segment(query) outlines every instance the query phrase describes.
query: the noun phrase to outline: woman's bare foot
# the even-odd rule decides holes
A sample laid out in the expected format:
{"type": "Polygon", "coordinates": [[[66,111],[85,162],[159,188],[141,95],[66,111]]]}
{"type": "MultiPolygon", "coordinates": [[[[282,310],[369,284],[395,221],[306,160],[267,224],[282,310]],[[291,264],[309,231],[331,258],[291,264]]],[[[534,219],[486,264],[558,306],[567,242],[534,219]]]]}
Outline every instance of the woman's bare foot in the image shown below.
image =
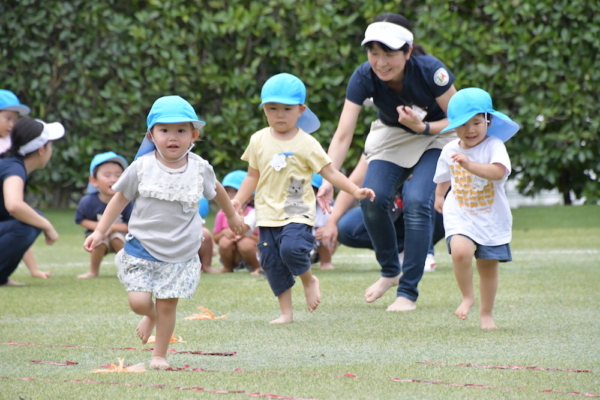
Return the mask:
{"type": "Polygon", "coordinates": [[[313,276],[311,282],[304,286],[305,295],[306,299],[306,302],[309,312],[313,312],[317,308],[320,303],[321,299],[320,289],[320,285],[319,281],[317,277],[313,276]]]}
{"type": "Polygon", "coordinates": [[[330,263],[321,263],[320,266],[320,270],[331,270],[335,269],[332,263],[328,262],[330,263]]]}
{"type": "Polygon", "coordinates": [[[250,275],[257,276],[258,276],[265,272],[261,269],[263,268],[259,268],[254,270],[250,273],[250,275]]]}
{"type": "Polygon", "coordinates": [[[78,275],[77,278],[82,279],[93,278],[98,276],[99,275],[91,272],[89,272],[87,273],[78,275]]]}
{"type": "Polygon", "coordinates": [[[464,298],[461,303],[458,307],[455,312],[456,317],[460,318],[461,319],[466,319],[470,310],[474,304],[474,298],[464,298]]]}
{"type": "Polygon", "coordinates": [[[483,315],[481,313],[479,317],[480,319],[481,328],[484,329],[491,330],[498,329],[493,319],[492,315],[483,315]]]}
{"type": "Polygon", "coordinates": [[[416,308],[416,304],[415,302],[403,297],[397,297],[396,300],[392,304],[388,306],[386,311],[408,311],[415,310],[416,308]]]}
{"type": "Polygon", "coordinates": [[[151,335],[155,325],[155,320],[147,316],[144,316],[136,328],[136,332],[140,338],[142,342],[142,344],[146,344],[148,340],[151,335]]]}
{"type": "Polygon", "coordinates": [[[382,296],[390,288],[399,284],[400,275],[390,278],[386,277],[382,277],[375,283],[365,290],[365,300],[370,303],[373,302],[382,296]]]}
{"type": "Polygon", "coordinates": [[[24,283],[18,282],[13,280],[9,278],[8,277],[8,281],[3,285],[0,286],[23,286],[26,284],[24,283]]]}
{"type": "Polygon", "coordinates": [[[170,367],[166,357],[160,356],[152,356],[150,361],[149,368],[166,368],[170,367]]]}
{"type": "Polygon", "coordinates": [[[283,315],[278,318],[269,322],[271,324],[284,324],[293,322],[293,317],[290,315],[283,315]]]}
{"type": "Polygon", "coordinates": [[[220,273],[221,271],[216,269],[211,266],[209,266],[203,267],[205,266],[201,267],[201,271],[205,273],[211,274],[220,273]]]}

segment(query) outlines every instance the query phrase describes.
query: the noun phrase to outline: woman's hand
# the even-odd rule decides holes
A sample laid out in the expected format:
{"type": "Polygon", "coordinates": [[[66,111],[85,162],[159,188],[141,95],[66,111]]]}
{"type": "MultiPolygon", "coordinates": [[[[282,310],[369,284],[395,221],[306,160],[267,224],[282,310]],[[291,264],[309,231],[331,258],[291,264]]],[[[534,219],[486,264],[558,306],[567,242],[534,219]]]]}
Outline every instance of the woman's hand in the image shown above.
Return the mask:
{"type": "Polygon", "coordinates": [[[327,180],[323,180],[322,184],[317,193],[317,201],[319,205],[324,212],[331,213],[331,205],[333,201],[333,192],[334,194],[333,186],[327,180]]]}
{"type": "Polygon", "coordinates": [[[44,230],[45,240],[47,245],[52,245],[59,237],[59,235],[52,225],[48,229],[44,230]]]}
{"type": "Polygon", "coordinates": [[[415,112],[411,107],[405,106],[398,106],[397,109],[399,116],[398,122],[414,131],[418,133],[423,132],[426,128],[425,124],[422,120],[415,112]]]}
{"type": "Polygon", "coordinates": [[[317,236],[317,239],[324,245],[331,250],[334,249],[337,241],[338,233],[338,228],[336,223],[330,220],[329,219],[324,227],[318,229],[317,233],[320,237],[317,236]]]}

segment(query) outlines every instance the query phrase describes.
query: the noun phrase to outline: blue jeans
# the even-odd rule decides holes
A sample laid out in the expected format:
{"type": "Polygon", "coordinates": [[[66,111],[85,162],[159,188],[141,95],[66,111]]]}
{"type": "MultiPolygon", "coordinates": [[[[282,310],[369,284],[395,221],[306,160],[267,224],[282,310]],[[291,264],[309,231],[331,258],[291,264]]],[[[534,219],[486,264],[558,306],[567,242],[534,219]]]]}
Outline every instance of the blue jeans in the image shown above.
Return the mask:
{"type": "Polygon", "coordinates": [[[396,295],[416,302],[418,296],[418,284],[423,274],[423,267],[431,243],[433,223],[433,207],[436,184],[432,181],[441,149],[432,149],[425,152],[413,168],[404,168],[390,162],[375,160],[369,163],[363,186],[373,189],[376,195],[375,201],[360,201],[365,225],[371,239],[383,277],[394,277],[403,272],[396,295]],[[401,270],[398,258],[397,232],[389,214],[389,205],[397,188],[404,183],[403,206],[405,231],[404,262],[401,270]],[[412,179],[407,180],[412,173],[412,179]]]}
{"type": "Polygon", "coordinates": [[[0,249],[1,253],[0,262],[0,285],[6,284],[11,274],[14,272],[25,253],[34,242],[39,234],[41,233],[41,229],[31,226],[13,218],[0,222],[0,249]]]}

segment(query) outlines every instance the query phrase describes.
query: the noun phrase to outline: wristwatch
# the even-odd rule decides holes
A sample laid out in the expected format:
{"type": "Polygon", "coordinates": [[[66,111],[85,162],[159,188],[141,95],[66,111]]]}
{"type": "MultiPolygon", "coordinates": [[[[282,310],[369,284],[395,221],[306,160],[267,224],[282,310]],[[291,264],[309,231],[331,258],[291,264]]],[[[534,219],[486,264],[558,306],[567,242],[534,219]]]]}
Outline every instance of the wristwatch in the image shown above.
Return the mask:
{"type": "Polygon", "coordinates": [[[428,122],[424,122],[425,126],[425,129],[421,132],[416,133],[419,135],[428,135],[430,131],[430,124],[428,122]]]}

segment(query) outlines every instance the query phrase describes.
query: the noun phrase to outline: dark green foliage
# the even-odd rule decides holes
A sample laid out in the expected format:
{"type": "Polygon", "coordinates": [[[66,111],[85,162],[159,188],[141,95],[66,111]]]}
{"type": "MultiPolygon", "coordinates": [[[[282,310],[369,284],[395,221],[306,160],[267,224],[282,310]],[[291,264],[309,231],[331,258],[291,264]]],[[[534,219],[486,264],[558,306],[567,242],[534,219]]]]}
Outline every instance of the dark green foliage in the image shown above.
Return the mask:
{"type": "MultiPolygon", "coordinates": [[[[202,119],[208,122],[196,151],[213,164],[219,178],[232,169],[247,167],[239,158],[251,134],[267,124],[258,106],[261,86],[269,76],[283,71],[298,75],[308,87],[308,104],[322,120],[322,127],[315,135],[326,149],[335,130],[344,99],[345,86],[354,69],[366,58],[360,44],[365,27],[378,13],[401,12],[414,22],[416,41],[441,60],[457,75],[457,87],[479,86],[491,92],[496,108],[509,114],[524,127],[508,144],[515,171],[521,173],[525,194],[556,187],[592,199],[600,197],[598,181],[589,177],[600,174],[600,145],[594,88],[600,80],[600,63],[596,55],[600,47],[600,16],[589,2],[560,0],[489,2],[427,0],[423,1],[286,0],[258,1],[238,0],[60,1],[11,0],[0,3],[0,87],[14,91],[24,103],[32,107],[32,115],[49,121],[62,120],[69,132],[58,144],[50,170],[35,175],[34,186],[54,195],[54,205],[79,197],[86,183],[88,163],[96,153],[113,149],[131,160],[146,129],[145,118],[154,100],[162,95],[179,94],[191,102],[202,119]]],[[[363,113],[346,166],[352,167],[360,152],[374,112],[371,108],[363,113]]]]}

